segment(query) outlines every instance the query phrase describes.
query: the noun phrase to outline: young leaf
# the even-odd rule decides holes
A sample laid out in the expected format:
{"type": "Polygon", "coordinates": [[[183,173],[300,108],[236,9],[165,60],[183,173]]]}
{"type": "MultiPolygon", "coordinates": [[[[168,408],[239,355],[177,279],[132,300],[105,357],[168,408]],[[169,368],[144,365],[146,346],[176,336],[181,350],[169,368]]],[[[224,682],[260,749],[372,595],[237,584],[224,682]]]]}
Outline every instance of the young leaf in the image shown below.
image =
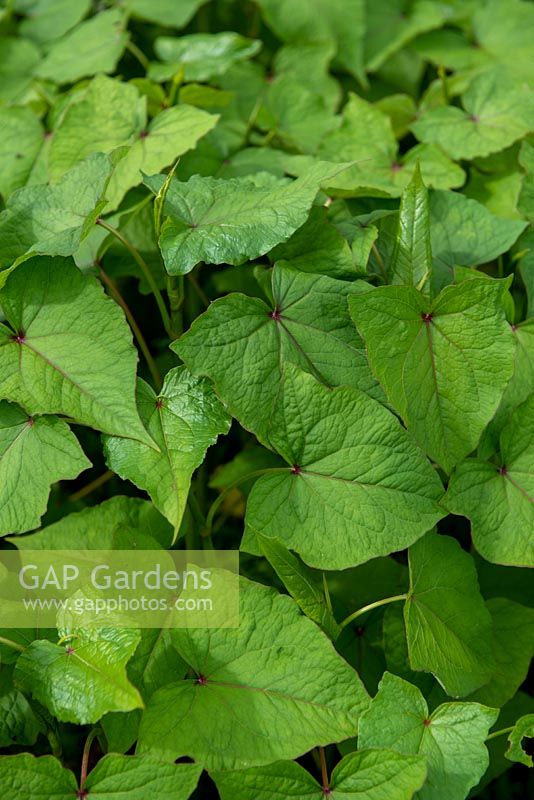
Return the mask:
{"type": "MultiPolygon", "coordinates": [[[[105,154],[95,153],[76,165],[54,186],[43,185],[23,187],[11,195],[6,208],[0,215],[0,268],[15,265],[37,254],[53,256],[68,256],[73,254],[90,232],[105,204],[104,195],[113,166],[105,154]]],[[[10,269],[0,274],[0,288],[4,283],[10,269]]]]}
{"type": "Polygon", "coordinates": [[[138,690],[127,680],[126,664],[133,654],[140,640],[139,631],[132,629],[97,629],[81,628],[67,633],[74,634],[64,646],[45,640],[34,641],[20,656],[16,664],[14,678],[16,685],[46,707],[60,721],[81,724],[95,723],[105,714],[112,711],[127,711],[144,706],[138,690]]]}
{"type": "Polygon", "coordinates": [[[334,800],[383,800],[386,796],[399,800],[411,800],[415,792],[423,785],[426,775],[425,761],[422,757],[402,755],[392,751],[375,749],[349,754],[338,763],[332,773],[328,788],[320,786],[304,768],[294,762],[282,761],[262,767],[239,771],[211,773],[223,800],[271,800],[275,797],[287,800],[324,800],[325,795],[334,800]]]}
{"type": "Polygon", "coordinates": [[[427,295],[429,291],[430,280],[432,267],[432,254],[430,236],[428,192],[422,179],[420,170],[418,165],[412,178],[401,198],[399,217],[399,224],[391,266],[392,283],[414,286],[427,295]]]}
{"type": "Polygon", "coordinates": [[[248,429],[253,431],[261,441],[266,441],[274,406],[280,391],[284,364],[292,363],[311,373],[326,385],[348,384],[381,400],[383,396],[371,374],[361,341],[351,323],[346,298],[359,291],[359,285],[319,276],[305,274],[284,264],[277,264],[270,273],[274,306],[270,307],[260,299],[233,294],[217,300],[193,324],[190,329],[172,348],[195,374],[210,376],[232,413],[248,429]]]}
{"type": "Polygon", "coordinates": [[[391,412],[358,390],[345,387],[329,390],[297,368],[287,364],[269,434],[270,445],[289,463],[287,470],[264,476],[255,483],[247,504],[246,531],[242,546],[247,551],[258,552],[254,537],[256,532],[283,542],[285,546],[297,552],[308,565],[326,569],[343,569],[407,547],[430,529],[441,516],[437,503],[442,491],[438,476],[391,412]]]}
{"type": "Polygon", "coordinates": [[[227,433],[230,425],[230,419],[207,380],[194,378],[185,367],[179,367],[168,372],[162,389],[158,396],[144,381],[138,383],[137,400],[140,416],[148,432],[161,449],[158,453],[148,445],[123,438],[111,437],[105,439],[105,454],[108,465],[114,472],[148,492],[156,507],[169,520],[177,534],[186,505],[192,473],[202,463],[207,449],[216,442],[218,435],[227,433]]]}
{"type": "Polygon", "coordinates": [[[39,525],[41,516],[45,513],[51,485],[60,480],[73,479],[92,464],[85,456],[76,438],[65,422],[54,417],[29,417],[19,406],[0,400],[0,535],[25,532],[39,525]]]}
{"type": "Polygon", "coordinates": [[[320,575],[309,569],[282,544],[277,540],[268,538],[256,533],[258,544],[263,554],[269,562],[289,593],[308,617],[318,624],[331,639],[335,640],[341,631],[327,602],[325,594],[325,587],[320,575]]]}
{"type": "MultiPolygon", "coordinates": [[[[159,242],[166,268],[171,275],[185,274],[201,261],[212,264],[224,263],[238,265],[249,259],[254,259],[269,252],[274,246],[287,239],[305,222],[314,199],[321,185],[345,167],[319,162],[297,179],[289,184],[262,173],[252,177],[227,180],[195,176],[185,183],[175,180],[171,181],[166,198],[165,209],[168,218],[163,225],[159,242]]],[[[144,181],[156,195],[166,176],[155,176],[144,181]]]]}
{"type": "Polygon", "coordinates": [[[424,450],[448,472],[476,447],[483,431],[495,412],[513,370],[514,336],[505,319],[502,303],[504,282],[470,281],[445,288],[432,303],[414,288],[385,286],[349,299],[349,307],[357,328],[365,342],[371,368],[383,386],[389,399],[424,450]]]}
{"type": "Polygon", "coordinates": [[[171,634],[176,649],[195,672],[196,678],[174,683],[157,691],[149,701],[140,728],[139,749],[170,761],[187,754],[211,769],[233,769],[270,763],[278,759],[297,757],[314,746],[355,736],[359,715],[368,703],[368,697],[357,675],[335,651],[325,635],[309,620],[301,615],[293,600],[259,584],[240,579],[240,626],[235,629],[175,629],[171,634]],[[303,652],[313,655],[303,661],[303,652]]]}
{"type": "Polygon", "coordinates": [[[417,796],[421,800],[464,800],[470,788],[476,785],[486,770],[489,762],[488,753],[484,743],[489,729],[498,717],[498,711],[476,703],[446,703],[441,705],[431,714],[420,690],[398,677],[386,672],[380,683],[379,691],[360,721],[358,743],[361,748],[385,747],[406,754],[419,754],[425,756],[428,770],[427,780],[417,796]]]}
{"type": "Polygon", "coordinates": [[[475,566],[470,555],[464,552],[453,538],[429,533],[409,549],[410,588],[404,610],[410,666],[415,670],[432,672],[449,696],[460,697],[467,695],[489,681],[495,668],[492,644],[492,621],[479,590],[475,566]]]}
{"type": "Polygon", "coordinates": [[[84,77],[98,73],[109,73],[113,71],[125,47],[129,37],[125,30],[125,18],[122,10],[110,9],[99,13],[95,16],[79,24],[62,38],[53,42],[46,56],[36,68],[35,73],[38,77],[61,84],[73,83],[84,77]]]}
{"type": "Polygon", "coordinates": [[[500,465],[470,458],[460,465],[453,474],[443,504],[452,513],[467,516],[471,521],[473,542],[479,553],[492,563],[534,567],[534,544],[531,534],[534,523],[534,488],[533,477],[534,455],[534,395],[511,415],[500,436],[500,465]]]}
{"type": "Polygon", "coordinates": [[[0,301],[10,329],[0,323],[0,391],[3,397],[18,401],[30,414],[58,413],[111,434],[135,438],[153,445],[140,420],[135,405],[135,389],[137,354],[131,340],[131,334],[121,310],[103,291],[99,283],[93,278],[82,275],[69,260],[57,258],[36,258],[16,268],[0,293],[0,301]]]}
{"type": "Polygon", "coordinates": [[[534,738],[534,714],[530,714],[520,718],[516,723],[508,738],[509,746],[505,754],[505,756],[508,760],[521,763],[529,767],[533,767],[533,758],[522,748],[522,742],[523,738],[534,738]]]}
{"type": "Polygon", "coordinates": [[[412,130],[420,141],[440,145],[453,159],[472,159],[502,150],[526,134],[534,128],[534,92],[499,71],[486,71],[475,77],[462,97],[463,110],[452,105],[428,110],[412,125],[412,130]]]}

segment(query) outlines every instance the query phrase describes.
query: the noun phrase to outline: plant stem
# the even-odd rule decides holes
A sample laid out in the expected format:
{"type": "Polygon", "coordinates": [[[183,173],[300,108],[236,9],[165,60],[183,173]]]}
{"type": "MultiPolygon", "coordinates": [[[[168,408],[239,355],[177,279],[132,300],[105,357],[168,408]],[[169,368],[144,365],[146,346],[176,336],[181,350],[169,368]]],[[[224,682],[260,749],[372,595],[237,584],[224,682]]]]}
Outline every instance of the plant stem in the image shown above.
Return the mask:
{"type": "Polygon", "coordinates": [[[378,264],[384,280],[385,284],[388,284],[388,280],[387,271],[384,262],[380,253],[375,243],[373,241],[372,248],[373,254],[374,254],[378,264]]]}
{"type": "Polygon", "coordinates": [[[269,468],[257,470],[242,476],[224,489],[212,504],[206,517],[206,524],[204,529],[201,533],[201,537],[207,537],[211,535],[212,528],[215,515],[227,496],[235,487],[244,482],[267,474],[271,474],[289,472],[290,467],[282,467],[278,468],[269,468]]]}
{"type": "Polygon", "coordinates": [[[104,473],[86,485],[76,492],[72,494],[68,498],[70,502],[76,502],[90,494],[95,490],[99,488],[110,480],[115,474],[112,470],[106,470],[104,473]]]}
{"type": "Polygon", "coordinates": [[[99,273],[102,280],[108,288],[115,301],[121,306],[126,316],[145,359],[153,380],[157,393],[161,390],[163,383],[159,370],[151,354],[145,339],[140,328],[135,319],[129,307],[120,292],[114,281],[104,271],[100,266],[99,273]]]}
{"type": "Polygon", "coordinates": [[[193,273],[192,272],[187,275],[188,279],[196,293],[205,307],[205,309],[209,307],[211,301],[197,281],[193,273]]]}
{"type": "Polygon", "coordinates": [[[0,635],[0,645],[4,645],[20,652],[24,652],[26,648],[22,645],[0,635]]]}
{"type": "Polygon", "coordinates": [[[342,630],[354,620],[374,609],[390,603],[407,599],[408,593],[401,594],[376,601],[357,610],[344,619],[339,625],[340,629],[342,630]]]}
{"type": "Polygon", "coordinates": [[[511,726],[506,728],[496,731],[492,733],[487,736],[486,741],[496,738],[509,733],[513,730],[515,726],[511,726]]]}
{"type": "Polygon", "coordinates": [[[145,55],[131,40],[126,40],[126,48],[138,61],[145,71],[148,71],[150,65],[149,61],[145,55]]]}
{"type": "Polygon", "coordinates": [[[322,785],[323,791],[329,789],[329,780],[327,767],[324,747],[318,747],[321,767],[322,781],[322,785]]]}
{"type": "Polygon", "coordinates": [[[184,298],[184,275],[177,276],[167,276],[167,292],[169,299],[171,312],[170,319],[170,330],[169,334],[172,339],[176,339],[180,336],[183,330],[183,313],[182,313],[184,298]]]}
{"type": "Polygon", "coordinates": [[[86,740],[83,751],[81,768],[80,781],[80,788],[83,789],[86,781],[87,777],[89,758],[91,746],[94,740],[98,734],[99,730],[98,728],[93,728],[89,734],[86,740]]]}
{"type": "Polygon", "coordinates": [[[117,229],[114,228],[101,218],[98,218],[97,223],[106,230],[125,246],[139,266],[153,293],[160,312],[165,330],[169,336],[171,327],[169,314],[163,298],[150,269],[135,246],[117,229]]]}

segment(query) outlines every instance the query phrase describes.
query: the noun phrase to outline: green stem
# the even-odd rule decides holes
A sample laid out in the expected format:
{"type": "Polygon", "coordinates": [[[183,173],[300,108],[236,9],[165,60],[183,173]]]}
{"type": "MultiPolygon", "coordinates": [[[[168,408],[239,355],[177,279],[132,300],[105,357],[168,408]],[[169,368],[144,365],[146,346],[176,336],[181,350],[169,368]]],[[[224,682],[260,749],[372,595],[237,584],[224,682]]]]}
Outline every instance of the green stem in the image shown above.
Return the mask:
{"type": "Polygon", "coordinates": [[[204,529],[201,534],[203,538],[211,535],[214,519],[217,511],[231,491],[238,485],[247,481],[267,474],[271,474],[288,472],[291,468],[287,467],[281,467],[279,468],[267,468],[254,471],[239,478],[223,490],[212,504],[206,517],[206,524],[204,529]]]}
{"type": "Polygon", "coordinates": [[[0,645],[4,645],[20,652],[24,652],[26,648],[22,645],[0,635],[0,645]]]}
{"type": "Polygon", "coordinates": [[[126,40],[126,47],[130,52],[138,61],[145,71],[148,71],[150,65],[149,61],[145,55],[131,40],[126,40]]]}
{"type": "Polygon", "coordinates": [[[82,758],[81,770],[80,779],[80,788],[83,789],[86,781],[87,777],[89,758],[91,746],[94,740],[99,732],[99,728],[94,728],[89,734],[86,740],[83,751],[82,758]]]}
{"type": "Polygon", "coordinates": [[[388,280],[387,271],[382,257],[374,241],[372,245],[372,250],[378,264],[384,280],[384,284],[388,284],[388,280]]]}
{"type": "Polygon", "coordinates": [[[329,781],[328,772],[324,747],[318,747],[321,767],[322,783],[323,792],[329,789],[329,781]]]}
{"type": "Polygon", "coordinates": [[[141,270],[151,289],[159,309],[166,332],[170,336],[171,327],[170,318],[163,298],[150,269],[139,252],[134,246],[121,232],[110,225],[103,219],[99,218],[96,223],[106,230],[125,246],[132,256],[141,270]]]}
{"type": "Polygon", "coordinates": [[[342,630],[354,620],[374,609],[390,603],[408,599],[408,593],[398,595],[382,599],[374,602],[357,610],[344,619],[339,625],[340,629],[342,630]]]}
{"type": "Polygon", "coordinates": [[[163,383],[161,375],[155,361],[152,356],[142,332],[133,315],[130,309],[120,292],[114,281],[106,274],[104,270],[100,267],[99,273],[102,280],[108,288],[113,298],[123,310],[132,330],[142,352],[152,377],[157,393],[161,390],[163,383]]]}
{"type": "Polygon", "coordinates": [[[183,330],[183,306],[185,294],[184,291],[184,276],[180,275],[178,276],[167,276],[167,292],[169,299],[171,312],[170,321],[170,331],[169,335],[174,339],[179,338],[183,330]]]}
{"type": "Polygon", "coordinates": [[[487,736],[486,741],[505,735],[509,733],[513,730],[515,726],[511,726],[506,728],[496,731],[492,733],[487,736]]]}
{"type": "Polygon", "coordinates": [[[67,499],[71,502],[74,503],[84,498],[113,478],[115,474],[112,470],[106,470],[105,472],[89,483],[84,486],[76,492],[70,495],[67,499]]]}

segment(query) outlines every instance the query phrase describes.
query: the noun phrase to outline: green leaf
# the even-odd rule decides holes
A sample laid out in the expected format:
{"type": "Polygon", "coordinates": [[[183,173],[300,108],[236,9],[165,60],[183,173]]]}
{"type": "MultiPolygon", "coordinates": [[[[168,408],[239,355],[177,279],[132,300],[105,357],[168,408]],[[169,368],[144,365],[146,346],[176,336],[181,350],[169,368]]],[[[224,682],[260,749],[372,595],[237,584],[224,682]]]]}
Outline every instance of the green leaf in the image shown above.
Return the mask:
{"type": "Polygon", "coordinates": [[[430,714],[425,700],[419,689],[398,677],[386,672],[380,683],[379,691],[360,721],[358,744],[364,748],[386,747],[405,754],[419,754],[425,756],[427,764],[427,781],[417,795],[418,800],[464,800],[471,788],[476,785],[486,770],[489,762],[488,753],[484,743],[489,729],[497,718],[498,711],[476,703],[446,703],[441,705],[430,714]]]}
{"type": "MultiPolygon", "coordinates": [[[[54,186],[42,185],[22,187],[9,198],[6,209],[0,213],[0,267],[12,267],[35,255],[70,256],[78,249],[82,241],[88,236],[105,204],[104,196],[112,168],[109,158],[105,154],[95,153],[76,165],[54,186]]],[[[0,277],[0,289],[9,273],[9,268],[0,277]]]]}
{"type": "MultiPolygon", "coordinates": [[[[426,770],[424,758],[403,755],[387,750],[369,750],[350,754],[337,763],[330,779],[328,797],[332,800],[350,800],[354,798],[361,800],[381,800],[387,796],[397,800],[411,800],[415,791],[421,787],[425,780],[426,770]]],[[[274,797],[290,800],[324,800],[326,792],[305,769],[295,762],[281,761],[266,766],[240,771],[211,773],[223,800],[270,800],[274,797]]]]}
{"type": "MultiPolygon", "coordinates": [[[[42,725],[35,715],[31,707],[23,694],[10,686],[8,691],[0,691],[0,747],[4,748],[12,746],[34,745],[38,736],[42,731],[42,725]]],[[[0,776],[1,774],[1,758],[0,760],[0,776]]]]}
{"type": "Polygon", "coordinates": [[[428,193],[421,176],[419,166],[417,166],[412,179],[402,194],[399,215],[399,224],[392,261],[391,270],[393,284],[402,284],[414,286],[428,294],[432,265],[432,252],[430,238],[429,211],[428,193]]]}
{"type": "Polygon", "coordinates": [[[25,184],[44,139],[44,132],[38,117],[27,107],[0,108],[0,126],[2,130],[2,138],[0,142],[0,192],[6,200],[12,192],[25,184]]]}
{"type": "MultiPolygon", "coordinates": [[[[164,797],[169,800],[187,800],[196,787],[201,770],[199,766],[192,764],[165,764],[147,757],[135,756],[124,756],[112,753],[100,759],[85,781],[84,789],[93,799],[120,800],[126,796],[131,800],[146,800],[147,796],[164,797]]],[[[74,775],[70,770],[63,768],[59,760],[51,756],[35,757],[26,753],[13,756],[0,757],[0,776],[5,800],[34,800],[39,797],[49,800],[69,800],[82,795],[74,775]]]]}
{"type": "Polygon", "coordinates": [[[183,28],[192,18],[198,9],[208,1],[206,0],[127,0],[126,6],[133,16],[139,18],[162,25],[166,27],[183,28]]]}
{"type": "Polygon", "coordinates": [[[432,303],[414,288],[385,286],[349,299],[349,307],[357,328],[365,342],[371,368],[385,389],[388,398],[424,450],[448,472],[475,448],[485,427],[495,413],[513,370],[514,337],[504,316],[501,298],[506,287],[503,282],[471,281],[446,287],[432,303]]]}
{"type": "Polygon", "coordinates": [[[375,71],[392,55],[421,33],[441,26],[444,21],[444,13],[440,8],[438,4],[424,0],[374,0],[366,3],[367,17],[367,29],[365,39],[365,56],[366,68],[370,71],[375,71]]]}
{"type": "Polygon", "coordinates": [[[330,277],[343,279],[354,278],[357,269],[355,265],[349,244],[328,219],[325,208],[314,206],[311,210],[308,220],[284,243],[277,246],[270,252],[269,257],[273,262],[282,261],[303,272],[319,273],[330,277]]]}
{"type": "Polygon", "coordinates": [[[534,24],[534,10],[529,2],[524,2],[520,0],[491,0],[476,9],[472,22],[474,32],[481,49],[492,57],[496,62],[505,66],[507,71],[519,81],[528,81],[532,87],[534,83],[534,70],[531,56],[531,37],[530,33],[534,24]]]}
{"type": "Polygon", "coordinates": [[[129,38],[125,30],[125,18],[123,12],[117,9],[111,9],[98,13],[87,21],[83,21],[60,39],[52,44],[45,57],[36,68],[35,73],[38,77],[50,80],[60,84],[73,83],[81,78],[102,72],[107,73],[113,72],[129,38]]]}
{"type": "Polygon", "coordinates": [[[172,529],[150,502],[137,498],[117,495],[98,505],[87,507],[80,511],[66,515],[56,522],[31,535],[11,540],[20,550],[66,550],[73,549],[73,545],[83,543],[84,549],[105,550],[130,549],[157,549],[170,546],[172,535],[172,529]]]}
{"type": "Polygon", "coordinates": [[[14,675],[15,682],[21,689],[43,705],[60,721],[81,724],[95,723],[106,713],[113,711],[127,711],[144,706],[138,690],[127,680],[126,664],[133,654],[140,640],[139,630],[106,628],[98,629],[80,628],[76,629],[59,630],[60,636],[68,633],[71,637],[66,645],[55,644],[46,640],[33,641],[20,656],[16,664],[14,675]]]}
{"type": "Polygon", "coordinates": [[[522,742],[523,738],[534,738],[534,714],[530,714],[520,718],[516,723],[508,738],[509,746],[505,754],[505,756],[508,760],[521,763],[529,767],[533,767],[533,759],[522,747],[522,742]]]}
{"type": "Polygon", "coordinates": [[[319,625],[330,638],[335,640],[340,631],[325,595],[325,584],[320,574],[316,573],[307,567],[278,541],[257,534],[257,540],[262,553],[269,562],[289,593],[297,603],[305,615],[319,625]]]}
{"type": "Polygon", "coordinates": [[[137,438],[141,441],[152,443],[139,418],[135,404],[135,376],[137,356],[123,312],[103,291],[99,283],[93,278],[82,275],[71,262],[63,259],[36,258],[22,265],[11,275],[0,293],[0,301],[10,329],[0,324],[0,392],[3,397],[17,401],[31,414],[58,413],[108,433],[137,438]]]}
{"type": "Polygon", "coordinates": [[[262,477],[255,483],[247,505],[246,530],[242,548],[257,553],[253,535],[257,532],[284,543],[286,547],[296,551],[309,566],[327,569],[343,569],[407,547],[425,533],[442,516],[437,505],[442,491],[438,476],[391,412],[360,391],[346,387],[330,390],[321,385],[311,376],[290,365],[286,366],[269,433],[270,444],[290,465],[286,470],[262,477]]]}
{"type": "Polygon", "coordinates": [[[160,112],[147,125],[146,100],[134,86],[99,74],[89,84],[84,92],[77,92],[53,134],[48,159],[48,170],[53,181],[57,180],[83,158],[96,152],[109,153],[123,145],[129,145],[128,151],[116,166],[106,190],[107,210],[115,209],[127,191],[142,182],[142,173],[152,174],[159,171],[195,145],[199,139],[215,126],[218,117],[184,104],[160,112]],[[99,124],[93,125],[96,118],[99,124]]]}
{"type": "Polygon", "coordinates": [[[279,49],[276,54],[273,63],[273,70],[276,76],[290,76],[297,80],[300,85],[320,95],[323,99],[328,109],[335,110],[338,106],[341,99],[341,89],[339,84],[330,73],[329,69],[331,61],[336,52],[336,45],[333,40],[320,41],[303,43],[298,41],[293,44],[289,44],[279,49]]]}
{"type": "Polygon", "coordinates": [[[470,459],[461,464],[452,475],[443,504],[451,513],[467,516],[471,521],[471,533],[475,547],[482,556],[492,563],[534,567],[534,544],[531,534],[534,523],[534,488],[533,477],[534,455],[534,395],[511,414],[511,418],[500,435],[500,463],[493,463],[470,459]]]}
{"type": "Polygon", "coordinates": [[[41,517],[46,511],[51,485],[60,480],[73,479],[92,464],[85,456],[76,438],[64,421],[51,417],[29,417],[19,406],[0,400],[0,535],[24,532],[38,526],[41,517]]]}
{"type": "Polygon", "coordinates": [[[154,441],[159,445],[160,453],[147,445],[127,439],[114,437],[105,439],[105,455],[108,466],[124,479],[131,480],[136,486],[147,491],[157,508],[169,521],[177,534],[185,510],[192,473],[203,462],[207,448],[215,443],[219,434],[227,434],[230,424],[230,419],[208,381],[191,376],[186,368],[180,367],[167,372],[162,390],[158,395],[144,381],[138,383],[137,400],[139,412],[144,425],[154,441]]]}
{"type": "Polygon", "coordinates": [[[90,0],[34,0],[30,3],[27,16],[20,25],[20,30],[23,35],[39,43],[47,43],[62,37],[73,27],[82,20],[89,10],[91,5],[90,0]]]}
{"type": "Polygon", "coordinates": [[[21,100],[32,82],[33,70],[40,60],[41,55],[39,50],[30,40],[8,36],[1,36],[0,41],[0,101],[12,102],[21,100]]]}
{"type": "Polygon", "coordinates": [[[17,755],[5,756],[0,757],[0,781],[5,800],[33,800],[40,797],[47,800],[74,800],[78,787],[75,776],[70,770],[63,768],[59,760],[51,756],[43,756],[38,758],[28,753],[22,753],[17,755]]]}
{"type": "Polygon", "coordinates": [[[240,579],[240,626],[234,629],[176,629],[171,633],[175,647],[198,676],[162,688],[153,695],[144,714],[140,729],[139,750],[170,760],[186,754],[210,769],[233,769],[270,763],[276,759],[296,757],[316,746],[345,739],[356,734],[359,715],[368,704],[368,697],[357,675],[336,652],[326,636],[309,620],[302,616],[293,600],[259,584],[240,579]],[[303,661],[302,653],[312,656],[303,661]]]}
{"type": "Polygon", "coordinates": [[[100,759],[86,780],[84,787],[91,798],[106,800],[122,800],[126,797],[130,800],[145,800],[149,797],[162,798],[166,800],[187,800],[196,787],[203,768],[195,764],[166,764],[145,756],[125,756],[112,753],[100,759]]]}
{"type": "Polygon", "coordinates": [[[455,192],[437,191],[430,195],[430,216],[431,240],[434,263],[434,289],[437,291],[453,280],[453,268],[458,265],[466,267],[475,266],[492,261],[511,247],[526,226],[524,221],[499,219],[478,202],[455,192]]]}
{"type": "Polygon", "coordinates": [[[495,707],[501,707],[514,696],[527,676],[531,659],[534,654],[534,609],[521,605],[506,598],[492,598],[486,603],[492,617],[494,644],[493,651],[497,667],[488,683],[471,695],[469,699],[495,707]]]}
{"type": "Polygon", "coordinates": [[[404,610],[410,666],[415,670],[432,672],[449,696],[460,697],[467,695],[489,681],[495,668],[492,646],[492,621],[479,590],[475,566],[471,556],[463,551],[455,539],[430,533],[409,549],[410,588],[404,610]]]}
{"type": "Polygon", "coordinates": [[[282,41],[300,43],[312,43],[334,40],[337,48],[337,62],[359,79],[363,80],[363,55],[365,24],[365,0],[294,0],[290,5],[273,0],[257,0],[267,24],[282,41]]]}
{"type": "MultiPolygon", "coordinates": [[[[167,271],[172,275],[186,274],[201,260],[207,263],[239,265],[248,259],[254,259],[269,252],[274,246],[287,239],[306,221],[309,211],[322,183],[345,167],[319,162],[290,184],[263,173],[251,177],[225,180],[195,176],[184,184],[173,178],[168,189],[164,210],[168,218],[163,225],[159,241],[167,271]]],[[[156,195],[166,176],[155,176],[144,181],[156,195]]]]}
{"type": "Polygon", "coordinates": [[[492,71],[476,76],[462,96],[463,109],[453,106],[431,109],[425,112],[412,126],[412,130],[420,141],[440,145],[453,159],[470,159],[502,150],[534,129],[534,92],[498,71],[492,71]]]}
{"type": "Polygon", "coordinates": [[[169,80],[183,69],[185,82],[204,82],[216,76],[222,75],[234,64],[250,58],[258,53],[262,45],[260,41],[246,38],[235,32],[223,32],[214,34],[197,33],[179,37],[160,37],[155,41],[154,48],[157,55],[164,63],[154,64],[149,68],[148,77],[161,82],[169,80]]]}
{"type": "Polygon", "coordinates": [[[372,377],[360,340],[351,324],[346,303],[347,297],[359,291],[357,284],[346,283],[324,276],[305,274],[280,263],[272,269],[271,279],[274,306],[270,308],[260,299],[233,294],[215,301],[206,312],[195,321],[188,332],[172,347],[195,374],[207,375],[214,381],[220,395],[244,427],[253,431],[260,440],[266,443],[272,414],[280,389],[284,364],[293,362],[328,385],[348,384],[378,398],[384,397],[372,377]]]}
{"type": "Polygon", "coordinates": [[[436,188],[445,189],[461,185],[466,177],[463,170],[453,163],[439,147],[426,145],[415,147],[403,156],[399,154],[390,118],[375,105],[350,92],[348,101],[343,111],[341,125],[324,139],[318,150],[319,157],[328,160],[342,160],[355,162],[350,168],[328,182],[328,190],[337,195],[348,196],[370,195],[375,196],[399,196],[413,176],[418,160],[425,184],[436,188]]]}

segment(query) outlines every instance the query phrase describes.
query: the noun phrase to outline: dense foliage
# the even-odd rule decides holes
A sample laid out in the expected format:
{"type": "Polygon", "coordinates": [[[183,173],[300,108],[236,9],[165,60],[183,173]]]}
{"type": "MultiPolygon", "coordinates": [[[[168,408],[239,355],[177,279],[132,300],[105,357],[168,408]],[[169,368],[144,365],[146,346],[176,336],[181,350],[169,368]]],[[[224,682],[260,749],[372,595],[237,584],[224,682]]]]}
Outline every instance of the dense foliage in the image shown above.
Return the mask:
{"type": "Polygon", "coordinates": [[[532,579],[527,568],[534,566],[534,194],[534,118],[533,3],[518,0],[4,0],[0,7],[0,529],[3,548],[241,549],[240,628],[155,630],[85,629],[59,617],[57,630],[0,629],[0,796],[5,800],[82,798],[268,800],[306,799],[451,800],[527,797],[534,706],[524,685],[534,642],[532,579]]]}

